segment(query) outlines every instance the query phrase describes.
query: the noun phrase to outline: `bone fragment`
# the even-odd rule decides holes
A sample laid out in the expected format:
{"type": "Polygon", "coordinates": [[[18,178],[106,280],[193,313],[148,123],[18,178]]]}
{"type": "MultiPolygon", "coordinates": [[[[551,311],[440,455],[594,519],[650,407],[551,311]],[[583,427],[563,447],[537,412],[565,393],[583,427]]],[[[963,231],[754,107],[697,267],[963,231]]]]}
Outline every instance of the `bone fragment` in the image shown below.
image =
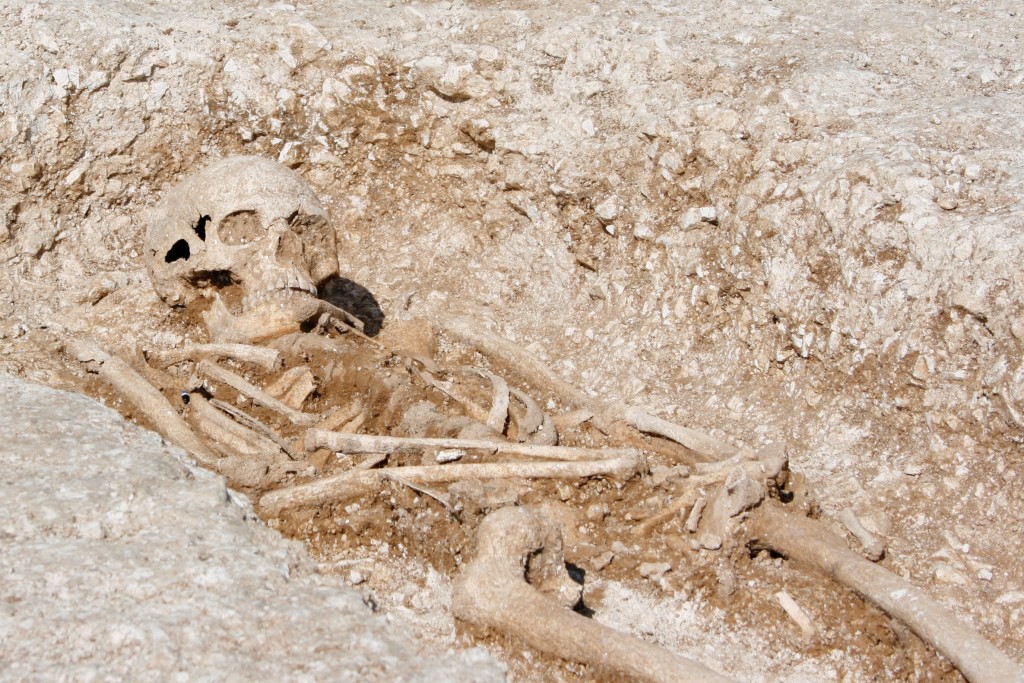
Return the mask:
{"type": "Polygon", "coordinates": [[[301,323],[315,316],[318,311],[317,304],[318,300],[311,297],[296,298],[292,300],[293,305],[282,309],[271,306],[263,306],[251,311],[238,315],[231,314],[218,293],[214,298],[209,309],[202,314],[211,339],[216,343],[229,343],[252,344],[274,339],[283,335],[301,331],[301,323]]]}
{"type": "Polygon", "coordinates": [[[196,361],[204,358],[221,359],[226,358],[257,365],[268,371],[273,371],[280,368],[282,361],[281,354],[275,349],[263,346],[257,346],[246,344],[216,343],[208,344],[189,344],[181,349],[175,349],[158,354],[157,358],[159,363],[164,367],[188,360],[196,361]]]}
{"type": "Polygon", "coordinates": [[[317,352],[341,356],[350,353],[350,349],[341,340],[317,334],[304,332],[296,332],[286,334],[268,341],[267,346],[286,354],[295,356],[317,352]]]}
{"type": "Polygon", "coordinates": [[[708,463],[695,463],[694,470],[697,475],[719,475],[728,472],[737,466],[740,466],[750,458],[739,454],[719,461],[708,463]]]}
{"type": "Polygon", "coordinates": [[[306,431],[306,447],[311,450],[323,448],[349,453],[417,451],[429,448],[485,451],[492,454],[505,454],[570,461],[592,460],[597,458],[630,457],[639,458],[639,451],[632,449],[604,449],[552,446],[471,439],[397,437],[329,432],[314,428],[306,431]]]}
{"type": "Polygon", "coordinates": [[[312,372],[306,365],[297,365],[284,372],[280,377],[269,385],[264,391],[296,410],[300,410],[307,398],[316,388],[316,383],[312,372]]]}
{"type": "Polygon", "coordinates": [[[444,331],[473,345],[486,355],[510,365],[533,385],[550,392],[565,402],[578,408],[589,408],[595,412],[594,424],[607,434],[611,428],[609,421],[620,419],[640,431],[665,437],[678,443],[701,455],[717,459],[730,457],[742,451],[705,433],[677,425],[650,415],[636,407],[623,404],[610,404],[591,397],[562,379],[543,363],[519,346],[496,334],[480,329],[471,322],[464,319],[446,320],[442,325],[444,331]]]}
{"type": "Polygon", "coordinates": [[[301,425],[308,425],[319,421],[320,416],[301,412],[285,404],[249,382],[240,376],[209,361],[203,360],[197,364],[197,371],[212,379],[232,387],[257,403],[282,414],[294,424],[301,425]]]}
{"type": "Polygon", "coordinates": [[[344,407],[338,408],[329,413],[323,420],[316,424],[316,428],[329,431],[334,430],[350,422],[360,414],[362,407],[360,403],[354,402],[344,407]]]}
{"type": "Polygon", "coordinates": [[[690,533],[696,533],[700,522],[701,516],[707,504],[707,498],[701,495],[695,502],[686,520],[685,529],[690,533]]]}
{"type": "Polygon", "coordinates": [[[442,322],[442,330],[465,341],[478,348],[483,354],[508,364],[529,379],[531,384],[563,398],[568,402],[579,407],[587,406],[592,400],[587,395],[556,375],[552,370],[523,348],[496,334],[481,329],[468,319],[450,319],[442,322]]]}
{"type": "Polygon", "coordinates": [[[526,412],[519,424],[519,440],[524,442],[543,425],[544,415],[539,405],[532,397],[518,389],[514,388],[510,392],[526,407],[526,412]]]}
{"type": "Polygon", "coordinates": [[[452,511],[450,499],[448,495],[418,484],[412,482],[394,473],[386,475],[387,479],[394,481],[407,487],[425,496],[432,498],[437,501],[447,510],[452,511]]]}
{"type": "Polygon", "coordinates": [[[846,508],[839,513],[838,519],[843,525],[857,540],[861,544],[865,557],[874,562],[878,562],[885,554],[885,544],[864,527],[851,508],[846,508]]]}
{"type": "Polygon", "coordinates": [[[558,429],[567,429],[576,427],[594,417],[594,412],[586,408],[582,408],[554,416],[553,421],[558,429]]]}
{"type": "Polygon", "coordinates": [[[472,479],[536,478],[576,479],[598,476],[612,476],[625,479],[634,474],[638,466],[638,459],[633,456],[610,459],[578,462],[527,462],[488,464],[456,464],[402,467],[349,472],[265,494],[260,501],[260,507],[266,514],[276,514],[288,508],[338,503],[377,491],[382,480],[393,473],[414,483],[438,483],[472,479]]]}
{"type": "Polygon", "coordinates": [[[368,470],[373,468],[387,460],[387,455],[383,454],[372,454],[367,457],[353,466],[352,470],[368,470]]]}
{"type": "Polygon", "coordinates": [[[828,574],[845,586],[857,592],[891,616],[902,622],[951,662],[970,683],[1020,683],[1024,678],[1024,670],[985,638],[962,622],[923,591],[849,549],[843,540],[826,530],[820,523],[785,511],[779,504],[764,504],[752,515],[750,527],[751,546],[770,549],[828,574]]]}
{"type": "Polygon", "coordinates": [[[446,449],[438,452],[434,460],[439,464],[451,463],[460,460],[467,455],[467,451],[459,449],[446,449]]]}
{"type": "Polygon", "coordinates": [[[812,621],[808,615],[790,595],[784,591],[776,592],[776,598],[783,609],[798,626],[805,637],[813,637],[817,632],[812,621]]]}
{"type": "Polygon", "coordinates": [[[363,322],[351,313],[328,302],[323,300],[319,300],[319,313],[326,313],[343,325],[334,325],[339,332],[345,333],[349,332],[377,347],[383,348],[385,346],[381,342],[368,336],[365,332],[363,322]]]}
{"type": "Polygon", "coordinates": [[[729,458],[738,452],[746,454],[745,450],[736,448],[700,431],[681,426],[651,415],[636,407],[621,403],[606,408],[606,413],[631,425],[639,431],[664,437],[676,442],[699,454],[717,459],[729,458]]]}
{"type": "Polygon", "coordinates": [[[648,533],[655,527],[678,515],[684,509],[693,506],[698,496],[695,488],[689,488],[680,496],[661,510],[634,527],[632,531],[633,535],[638,536],[642,536],[648,533]]]}
{"type": "MultiPolygon", "coordinates": [[[[559,541],[557,529],[535,510],[519,507],[506,507],[489,514],[478,527],[476,556],[462,571],[453,588],[452,612],[458,619],[520,639],[533,648],[564,659],[584,663],[607,674],[609,679],[661,683],[685,681],[724,681],[728,680],[697,662],[684,658],[656,645],[614,630],[576,613],[565,606],[566,599],[557,601],[524,580],[524,567],[531,575],[536,556],[543,554],[553,535],[559,541]]],[[[547,565],[564,575],[564,561],[557,558],[547,565]]],[[[534,584],[545,584],[530,577],[534,584]]]]}
{"type": "Polygon", "coordinates": [[[358,414],[353,418],[340,427],[337,431],[347,434],[356,434],[367,420],[367,415],[365,411],[358,414]]]}
{"type": "Polygon", "coordinates": [[[557,444],[558,438],[557,430],[550,416],[540,408],[539,404],[529,395],[517,389],[511,389],[511,393],[526,406],[527,412],[520,427],[519,440],[542,445],[548,445],[553,446],[557,444]]]}
{"type": "Polygon", "coordinates": [[[509,413],[509,388],[504,379],[495,374],[479,368],[474,368],[475,372],[486,378],[491,382],[493,390],[492,395],[492,404],[485,423],[489,427],[498,434],[504,434],[509,413]]]}
{"type": "Polygon", "coordinates": [[[193,417],[192,423],[196,430],[204,435],[219,450],[227,456],[235,455],[264,458],[277,454],[279,448],[276,444],[243,425],[238,423],[212,405],[201,394],[193,393],[188,407],[193,417]]]}
{"type": "Polygon", "coordinates": [[[288,442],[269,427],[255,417],[249,415],[240,409],[216,399],[211,399],[210,404],[233,417],[239,422],[267,438],[275,444],[293,460],[299,459],[300,455],[288,442]]]}
{"type": "Polygon", "coordinates": [[[470,417],[479,422],[483,422],[488,419],[489,413],[478,405],[462,390],[452,381],[444,382],[433,377],[428,371],[414,368],[413,372],[427,385],[434,388],[459,403],[470,417]]]}
{"type": "Polygon", "coordinates": [[[153,423],[159,433],[171,443],[184,449],[202,465],[214,469],[217,457],[207,444],[195,434],[159,390],[147,381],[124,361],[116,356],[107,354],[89,342],[75,342],[67,345],[67,351],[82,363],[91,363],[100,377],[153,423]]]}

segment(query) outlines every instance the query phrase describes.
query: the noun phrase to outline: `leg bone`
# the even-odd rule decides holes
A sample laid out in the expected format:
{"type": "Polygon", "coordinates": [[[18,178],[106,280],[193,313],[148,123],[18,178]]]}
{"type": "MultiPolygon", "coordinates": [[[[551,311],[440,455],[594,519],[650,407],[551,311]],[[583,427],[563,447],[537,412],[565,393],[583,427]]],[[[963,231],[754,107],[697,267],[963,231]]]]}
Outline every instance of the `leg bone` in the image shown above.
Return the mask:
{"type": "Polygon", "coordinates": [[[849,549],[843,540],[826,530],[818,522],[783,511],[779,505],[765,504],[751,518],[751,536],[754,547],[768,548],[826,573],[845,586],[859,593],[892,617],[899,619],[921,638],[950,660],[970,683],[1020,683],[1024,678],[1024,670],[977,632],[967,626],[921,590],[849,549]]]}
{"type": "MultiPolygon", "coordinates": [[[[464,569],[454,585],[452,611],[461,620],[519,638],[533,648],[563,658],[585,663],[610,674],[610,678],[661,683],[671,681],[724,681],[728,680],[700,664],[658,646],[611,629],[572,611],[565,606],[567,589],[555,582],[556,594],[562,593],[563,600],[556,601],[524,581],[524,567],[529,577],[534,554],[544,552],[546,540],[557,534],[543,516],[532,510],[519,507],[505,507],[483,519],[477,532],[477,555],[464,569]]],[[[564,560],[556,558],[544,564],[550,585],[552,571],[564,575],[564,560]]]]}

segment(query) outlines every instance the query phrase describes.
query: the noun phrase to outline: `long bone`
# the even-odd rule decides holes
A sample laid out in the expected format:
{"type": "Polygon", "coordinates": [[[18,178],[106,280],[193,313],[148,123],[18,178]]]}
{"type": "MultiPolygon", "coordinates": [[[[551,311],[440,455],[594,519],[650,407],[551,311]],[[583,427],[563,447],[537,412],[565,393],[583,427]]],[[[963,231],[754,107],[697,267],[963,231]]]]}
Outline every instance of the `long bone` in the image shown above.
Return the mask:
{"type": "Polygon", "coordinates": [[[227,456],[234,455],[262,458],[267,458],[277,454],[279,450],[278,445],[246,426],[235,421],[198,393],[191,395],[189,407],[195,418],[192,422],[198,432],[204,435],[214,447],[227,456]]]}
{"type": "Polygon", "coordinates": [[[972,683],[1021,683],[1024,679],[1024,669],[977,632],[967,626],[921,590],[849,549],[843,540],[826,530],[820,523],[785,511],[777,504],[765,504],[753,513],[749,523],[750,545],[756,548],[767,548],[826,573],[843,585],[862,595],[892,617],[904,622],[911,630],[943,655],[972,683]]]}
{"type": "Polygon", "coordinates": [[[493,454],[503,454],[568,461],[580,461],[621,457],[638,457],[639,453],[636,449],[601,449],[542,445],[471,439],[397,437],[331,432],[318,429],[309,429],[306,434],[306,446],[308,450],[323,448],[349,453],[365,453],[415,451],[431,448],[478,450],[493,454]]]}
{"type": "Polygon", "coordinates": [[[268,371],[273,371],[281,367],[282,360],[280,352],[275,349],[264,346],[256,346],[248,344],[222,343],[211,343],[207,344],[189,344],[180,349],[174,349],[156,354],[155,358],[164,367],[187,360],[197,361],[206,358],[222,359],[226,358],[254,364],[259,366],[268,371]]]}
{"type": "Polygon", "coordinates": [[[680,426],[649,414],[637,407],[621,403],[610,403],[591,397],[569,384],[531,354],[499,335],[481,329],[464,319],[446,320],[441,326],[444,331],[473,345],[486,355],[512,366],[534,385],[545,389],[577,408],[589,408],[595,412],[594,423],[606,433],[611,427],[608,423],[614,420],[620,420],[643,432],[665,437],[674,441],[701,455],[715,459],[724,459],[745,451],[697,430],[680,426]]]}
{"type": "MultiPolygon", "coordinates": [[[[532,564],[544,561],[540,583],[552,583],[552,574],[565,573],[558,532],[543,515],[528,508],[506,507],[489,514],[478,527],[476,556],[465,567],[453,586],[452,613],[461,620],[519,638],[533,648],[559,657],[584,663],[608,673],[617,680],[633,680],[655,683],[690,681],[723,682],[727,679],[701,664],[653,644],[614,630],[574,612],[537,589],[524,579],[538,570],[532,564]]],[[[565,598],[566,589],[555,582],[556,592],[565,598]]]]}
{"type": "Polygon", "coordinates": [[[65,349],[81,363],[85,364],[153,423],[159,433],[173,444],[183,448],[203,466],[217,470],[217,456],[209,446],[195,434],[159,390],[151,384],[127,363],[117,356],[106,353],[90,342],[70,342],[65,349]]]}
{"type": "MultiPolygon", "coordinates": [[[[752,539],[778,552],[804,561],[824,571],[842,584],[862,594],[892,617],[902,621],[945,656],[972,682],[990,681],[1024,683],[1024,673],[1019,666],[985,639],[910,584],[856,554],[817,522],[790,514],[777,507],[762,505],[755,510],[752,539]]],[[[549,368],[527,352],[498,335],[479,329],[465,319],[446,322],[443,330],[475,346],[487,355],[511,365],[538,386],[542,386],[576,407],[589,407],[605,419],[622,419],[641,431],[664,436],[696,452],[719,460],[748,455],[748,450],[735,448],[710,436],[649,415],[638,408],[622,404],[609,405],[592,399],[560,378],[549,368]]]]}
{"type": "Polygon", "coordinates": [[[415,466],[352,471],[300,485],[276,490],[260,498],[260,510],[266,515],[275,515],[286,509],[320,505],[341,503],[379,490],[382,482],[393,474],[416,484],[452,482],[467,479],[539,478],[576,479],[598,476],[613,476],[619,478],[627,478],[636,472],[640,459],[636,457],[622,457],[603,460],[567,462],[526,462],[487,464],[458,464],[427,466],[415,466]]]}
{"type": "Polygon", "coordinates": [[[210,399],[209,403],[221,411],[228,414],[241,424],[272,441],[292,460],[299,460],[300,454],[288,442],[268,426],[261,421],[238,408],[217,399],[210,399]]]}

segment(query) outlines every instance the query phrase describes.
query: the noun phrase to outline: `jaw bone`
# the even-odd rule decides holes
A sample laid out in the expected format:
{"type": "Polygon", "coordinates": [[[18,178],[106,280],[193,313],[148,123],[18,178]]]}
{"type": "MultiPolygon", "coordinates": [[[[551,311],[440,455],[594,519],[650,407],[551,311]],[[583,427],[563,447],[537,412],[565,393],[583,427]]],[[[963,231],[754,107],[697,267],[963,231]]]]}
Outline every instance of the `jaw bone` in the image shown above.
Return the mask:
{"type": "Polygon", "coordinates": [[[319,314],[321,301],[312,296],[295,292],[291,292],[270,299],[263,303],[238,314],[232,314],[219,295],[215,295],[210,309],[202,314],[211,339],[215,343],[242,343],[251,344],[263,342],[286,334],[300,331],[301,324],[319,314]]]}

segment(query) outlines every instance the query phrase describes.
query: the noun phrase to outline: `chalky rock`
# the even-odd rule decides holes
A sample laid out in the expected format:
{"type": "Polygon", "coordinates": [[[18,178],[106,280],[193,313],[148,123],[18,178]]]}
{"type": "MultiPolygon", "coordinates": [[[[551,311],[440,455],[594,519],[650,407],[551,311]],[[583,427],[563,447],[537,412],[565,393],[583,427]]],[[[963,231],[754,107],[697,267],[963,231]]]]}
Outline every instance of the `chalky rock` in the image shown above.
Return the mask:
{"type": "Polygon", "coordinates": [[[504,681],[501,667],[480,649],[426,655],[403,624],[374,614],[358,593],[342,585],[341,579],[320,575],[302,547],[259,524],[245,499],[226,488],[223,479],[188,464],[182,450],[165,445],[159,436],[125,422],[119,415],[88,398],[28,384],[0,374],[0,408],[7,417],[0,425],[0,577],[0,680],[136,680],[469,681],[504,681]]]}

